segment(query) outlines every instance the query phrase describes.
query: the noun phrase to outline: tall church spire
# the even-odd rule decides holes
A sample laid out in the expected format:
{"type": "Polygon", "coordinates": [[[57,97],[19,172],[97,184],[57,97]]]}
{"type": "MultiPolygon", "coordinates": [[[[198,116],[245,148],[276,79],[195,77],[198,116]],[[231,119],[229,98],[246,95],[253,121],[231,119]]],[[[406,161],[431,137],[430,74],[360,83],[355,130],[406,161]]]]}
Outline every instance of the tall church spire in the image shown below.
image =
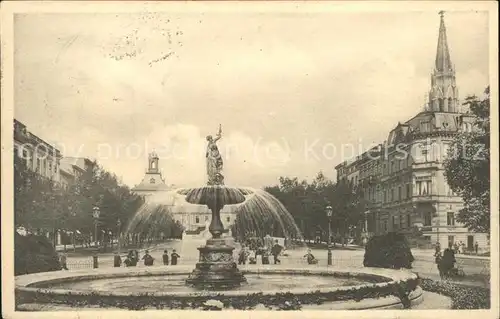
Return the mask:
{"type": "Polygon", "coordinates": [[[438,40],[436,57],[435,64],[435,70],[439,72],[448,72],[452,70],[452,66],[449,51],[447,40],[446,29],[444,21],[444,10],[439,12],[441,18],[440,21],[439,36],[438,40]]]}
{"type": "Polygon", "coordinates": [[[440,23],[438,40],[434,71],[431,77],[431,89],[429,93],[429,110],[436,112],[458,112],[458,90],[456,86],[455,70],[451,62],[444,19],[444,11],[439,11],[440,23]]]}

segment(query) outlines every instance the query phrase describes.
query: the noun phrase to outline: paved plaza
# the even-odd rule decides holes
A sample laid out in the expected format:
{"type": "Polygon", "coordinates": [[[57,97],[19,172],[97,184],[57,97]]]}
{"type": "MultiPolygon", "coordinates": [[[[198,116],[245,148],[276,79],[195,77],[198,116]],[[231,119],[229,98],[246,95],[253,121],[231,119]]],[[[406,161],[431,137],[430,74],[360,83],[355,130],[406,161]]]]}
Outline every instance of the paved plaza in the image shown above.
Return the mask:
{"type": "MultiPolygon", "coordinates": [[[[274,265],[272,255],[270,259],[271,266],[282,267],[291,266],[295,267],[299,265],[306,268],[323,267],[356,268],[363,268],[364,249],[360,247],[356,249],[342,250],[344,249],[336,249],[332,251],[333,258],[331,267],[327,265],[327,251],[324,249],[312,249],[311,252],[319,261],[317,265],[308,265],[304,257],[307,247],[299,247],[285,251],[283,256],[280,256],[281,264],[274,265]]],[[[489,283],[483,279],[485,274],[489,274],[489,258],[457,256],[457,263],[464,271],[466,276],[459,281],[462,284],[472,286],[489,287],[489,283]]],[[[170,254],[175,248],[181,257],[178,261],[178,266],[195,265],[198,260],[198,252],[195,247],[183,245],[182,241],[172,241],[170,242],[156,245],[148,248],[151,255],[155,260],[153,265],[158,266],[162,264],[162,254],[166,248],[170,254]]],[[[429,250],[422,250],[414,249],[412,251],[415,258],[412,271],[419,274],[422,277],[436,280],[440,279],[436,266],[434,262],[433,252],[429,250]]],[[[93,266],[92,257],[87,255],[80,257],[77,252],[68,254],[68,268],[72,270],[90,268],[93,266]]],[[[106,267],[113,267],[113,253],[99,254],[99,268],[106,267]]],[[[239,265],[240,270],[246,267],[257,267],[262,264],[260,258],[257,258],[257,265],[239,265]]],[[[146,267],[142,261],[138,263],[137,267],[146,267]]],[[[141,259],[145,249],[141,249],[139,252],[141,259]]],[[[122,260],[126,253],[126,249],[122,250],[122,260]]],[[[235,249],[235,261],[238,250],[239,249],[235,249]]],[[[176,267],[171,265],[167,267],[176,267]]]]}

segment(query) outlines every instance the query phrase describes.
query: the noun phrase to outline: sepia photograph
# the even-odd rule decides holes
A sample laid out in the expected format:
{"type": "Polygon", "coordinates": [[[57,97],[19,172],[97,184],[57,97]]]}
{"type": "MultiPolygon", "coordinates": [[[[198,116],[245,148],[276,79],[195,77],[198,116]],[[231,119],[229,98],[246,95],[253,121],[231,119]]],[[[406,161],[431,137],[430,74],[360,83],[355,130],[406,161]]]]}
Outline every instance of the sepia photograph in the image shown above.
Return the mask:
{"type": "Polygon", "coordinates": [[[482,318],[500,317],[498,301],[498,6],[496,2],[453,1],[445,2],[231,2],[29,2],[2,3],[2,312],[3,318],[54,317],[107,317],[114,313],[124,317],[200,315],[200,311],[224,311],[219,315],[251,316],[278,311],[285,317],[423,317],[422,310],[439,311],[439,317],[470,316],[469,310],[480,310],[482,318]]]}

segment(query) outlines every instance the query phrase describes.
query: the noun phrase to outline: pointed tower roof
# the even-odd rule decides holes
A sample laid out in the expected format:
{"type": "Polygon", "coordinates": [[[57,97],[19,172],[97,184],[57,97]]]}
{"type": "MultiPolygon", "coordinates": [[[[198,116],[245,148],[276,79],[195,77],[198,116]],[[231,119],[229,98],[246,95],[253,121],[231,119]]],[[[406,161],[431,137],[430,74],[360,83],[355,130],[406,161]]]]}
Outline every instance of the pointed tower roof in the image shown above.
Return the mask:
{"type": "Polygon", "coordinates": [[[435,68],[437,72],[446,72],[452,69],[452,65],[447,41],[446,29],[444,21],[444,11],[440,11],[439,13],[441,17],[440,21],[439,36],[438,40],[436,57],[435,64],[435,68]]]}

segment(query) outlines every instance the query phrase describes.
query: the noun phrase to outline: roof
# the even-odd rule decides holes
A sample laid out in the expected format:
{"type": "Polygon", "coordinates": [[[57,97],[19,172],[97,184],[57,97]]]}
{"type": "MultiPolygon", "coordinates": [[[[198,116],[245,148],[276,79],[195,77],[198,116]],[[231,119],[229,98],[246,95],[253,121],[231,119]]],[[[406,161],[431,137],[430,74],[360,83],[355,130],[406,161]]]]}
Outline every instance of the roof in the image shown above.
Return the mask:
{"type": "Polygon", "coordinates": [[[156,173],[147,172],[144,177],[142,181],[131,190],[134,191],[160,191],[169,190],[172,188],[166,184],[160,172],[156,173]]]}

